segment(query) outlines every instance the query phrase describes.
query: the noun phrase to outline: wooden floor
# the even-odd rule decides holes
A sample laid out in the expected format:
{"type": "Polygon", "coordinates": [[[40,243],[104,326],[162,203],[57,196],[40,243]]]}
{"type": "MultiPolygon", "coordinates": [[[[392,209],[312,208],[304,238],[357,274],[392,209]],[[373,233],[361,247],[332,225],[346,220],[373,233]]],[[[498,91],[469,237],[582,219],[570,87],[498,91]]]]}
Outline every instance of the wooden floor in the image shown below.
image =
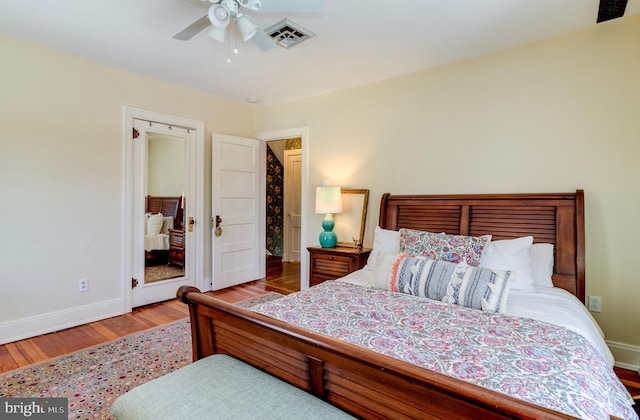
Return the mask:
{"type": "MultiPolygon", "coordinates": [[[[111,341],[127,335],[184,318],[188,316],[188,307],[174,298],[173,300],[134,309],[131,313],[19,341],[0,346],[0,373],[26,366],[111,341]]],[[[262,281],[255,281],[240,286],[236,286],[219,291],[206,293],[232,303],[267,293],[266,284],[262,281]]]]}
{"type": "MultiPolygon", "coordinates": [[[[634,399],[640,399],[640,375],[636,371],[614,367],[614,370],[616,374],[620,379],[634,399]]],[[[640,405],[640,401],[636,405],[640,405]]]]}
{"type": "MultiPolygon", "coordinates": [[[[188,316],[188,307],[175,299],[134,309],[131,313],[84,325],[7,344],[0,346],[0,373],[26,366],[77,351],[85,348],[102,344],[143,330],[175,321],[188,316]]],[[[264,281],[255,281],[246,284],[229,288],[219,291],[206,293],[223,300],[234,303],[252,297],[264,294],[274,289],[264,281]]],[[[618,368],[614,368],[616,373],[633,397],[640,397],[640,376],[635,371],[618,368]]]]}
{"type": "Polygon", "coordinates": [[[300,290],[300,262],[283,262],[280,257],[271,256],[267,256],[266,265],[266,276],[265,281],[269,290],[277,291],[283,293],[288,293],[298,291],[300,290]]]}

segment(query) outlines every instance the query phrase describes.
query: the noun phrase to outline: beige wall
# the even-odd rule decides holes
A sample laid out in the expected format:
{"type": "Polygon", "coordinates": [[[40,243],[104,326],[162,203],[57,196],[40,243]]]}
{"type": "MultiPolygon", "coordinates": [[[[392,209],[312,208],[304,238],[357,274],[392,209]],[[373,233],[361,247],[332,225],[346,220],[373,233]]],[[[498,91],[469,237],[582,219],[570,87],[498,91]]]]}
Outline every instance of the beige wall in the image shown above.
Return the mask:
{"type": "MultiPolygon", "coordinates": [[[[0,328],[27,319],[37,324],[39,319],[67,312],[73,317],[74,310],[90,306],[98,308],[105,302],[122,301],[122,173],[123,152],[122,147],[123,105],[205,121],[205,191],[210,190],[211,132],[250,136],[253,132],[253,111],[250,107],[231,103],[194,91],[116,70],[7,37],[0,37],[2,60],[0,67],[0,198],[1,237],[0,269],[0,328]],[[77,284],[80,277],[89,278],[89,292],[78,293],[77,284]]],[[[210,214],[210,197],[205,199],[205,214],[210,214]]],[[[210,277],[210,263],[205,271],[210,277]]]]}
{"type": "MultiPolygon", "coordinates": [[[[594,314],[618,358],[625,347],[631,350],[625,363],[638,364],[640,355],[640,282],[635,267],[638,251],[640,194],[640,14],[557,38],[387,81],[293,103],[259,109],[256,115],[257,132],[300,126],[308,126],[309,192],[327,178],[335,185],[372,190],[366,245],[372,243],[372,230],[377,221],[381,193],[454,193],[561,192],[585,189],[586,219],[587,294],[603,296],[602,313],[594,314]]],[[[308,245],[316,244],[322,217],[308,212],[308,245]]],[[[308,209],[313,209],[313,194],[309,194],[308,209]]]]}
{"type": "Polygon", "coordinates": [[[150,132],[147,136],[147,185],[145,195],[156,196],[180,196],[185,194],[186,170],[186,153],[186,139],[174,136],[169,136],[150,132]]]}

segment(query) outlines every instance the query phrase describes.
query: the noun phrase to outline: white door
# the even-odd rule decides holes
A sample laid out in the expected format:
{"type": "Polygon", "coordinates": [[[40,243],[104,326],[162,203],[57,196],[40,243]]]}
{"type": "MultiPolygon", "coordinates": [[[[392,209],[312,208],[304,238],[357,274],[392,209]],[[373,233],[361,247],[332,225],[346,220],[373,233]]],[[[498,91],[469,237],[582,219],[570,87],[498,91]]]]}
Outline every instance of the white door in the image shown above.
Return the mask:
{"type": "Polygon", "coordinates": [[[133,242],[132,279],[132,306],[136,307],[152,303],[175,298],[177,289],[182,285],[195,286],[194,268],[195,264],[195,237],[193,231],[189,231],[187,223],[184,227],[184,269],[175,277],[149,282],[146,252],[152,242],[154,250],[162,254],[166,241],[167,247],[164,251],[168,255],[168,237],[165,242],[162,237],[155,237],[153,241],[145,240],[146,232],[145,197],[149,195],[184,196],[182,204],[185,221],[192,214],[195,207],[195,158],[196,144],[195,131],[158,123],[134,119],[133,124],[135,131],[131,133],[133,145],[132,196],[132,238],[133,242]],[[165,168],[163,184],[173,184],[166,192],[154,193],[149,191],[150,181],[149,138],[160,134],[168,141],[177,143],[172,147],[182,149],[183,153],[170,153],[159,157],[161,164],[165,168]],[[180,156],[181,162],[174,162],[174,155],[180,156]],[[172,172],[173,165],[179,167],[172,172]]]}
{"type": "Polygon", "coordinates": [[[284,151],[284,195],[285,199],[284,206],[284,256],[283,260],[290,261],[300,261],[301,257],[301,180],[302,154],[300,149],[284,151]]]}
{"type": "Polygon", "coordinates": [[[259,279],[260,231],[259,192],[260,144],[258,140],[218,134],[213,134],[212,141],[212,289],[217,290],[254,280],[259,279]]]}

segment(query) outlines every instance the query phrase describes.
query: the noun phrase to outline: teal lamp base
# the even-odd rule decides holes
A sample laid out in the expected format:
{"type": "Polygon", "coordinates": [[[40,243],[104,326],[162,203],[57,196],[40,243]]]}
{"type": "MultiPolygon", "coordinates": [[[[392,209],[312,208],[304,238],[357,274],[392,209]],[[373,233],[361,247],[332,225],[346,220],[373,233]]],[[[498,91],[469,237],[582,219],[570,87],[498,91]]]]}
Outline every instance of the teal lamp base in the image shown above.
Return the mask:
{"type": "Polygon", "coordinates": [[[330,213],[327,213],[324,218],[322,222],[322,226],[324,231],[320,233],[319,238],[319,242],[322,248],[332,248],[336,246],[337,242],[337,235],[332,231],[335,225],[333,217],[330,213]]]}

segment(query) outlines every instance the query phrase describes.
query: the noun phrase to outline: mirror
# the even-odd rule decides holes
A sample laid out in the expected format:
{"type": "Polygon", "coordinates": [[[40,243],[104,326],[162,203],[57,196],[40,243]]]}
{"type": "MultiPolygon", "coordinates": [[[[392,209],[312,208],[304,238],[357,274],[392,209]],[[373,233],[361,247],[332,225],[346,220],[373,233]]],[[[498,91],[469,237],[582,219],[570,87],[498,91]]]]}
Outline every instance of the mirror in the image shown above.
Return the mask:
{"type": "Polygon", "coordinates": [[[358,248],[362,247],[364,235],[368,205],[369,193],[369,189],[341,189],[342,196],[343,212],[334,215],[335,225],[334,230],[338,240],[337,245],[347,247],[358,248]]]}
{"type": "Polygon", "coordinates": [[[147,135],[147,160],[145,194],[146,202],[145,210],[147,214],[145,228],[145,283],[149,283],[184,276],[185,247],[184,246],[183,213],[185,201],[184,193],[186,184],[186,139],[179,137],[150,132],[147,135]],[[162,221],[152,217],[162,212],[162,221]],[[161,226],[156,232],[157,224],[161,226]]]}

